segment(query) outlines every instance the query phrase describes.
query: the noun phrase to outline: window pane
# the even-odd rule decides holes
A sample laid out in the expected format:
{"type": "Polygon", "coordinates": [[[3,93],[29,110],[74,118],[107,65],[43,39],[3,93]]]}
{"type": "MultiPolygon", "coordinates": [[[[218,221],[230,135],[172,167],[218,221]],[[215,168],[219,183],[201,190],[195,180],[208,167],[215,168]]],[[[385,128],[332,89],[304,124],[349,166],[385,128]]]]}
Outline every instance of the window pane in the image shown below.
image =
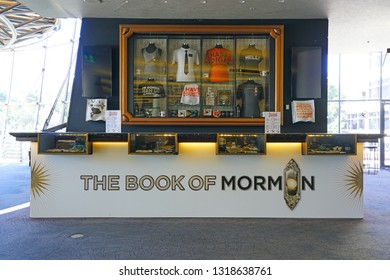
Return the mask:
{"type": "Polygon", "coordinates": [[[328,121],[327,119],[328,124],[328,128],[327,128],[329,133],[339,133],[339,102],[328,102],[328,121]]]}
{"type": "Polygon", "coordinates": [[[379,98],[380,65],[380,53],[374,53],[370,54],[350,54],[342,55],[340,59],[340,99],[347,100],[357,100],[379,98]]]}
{"type": "Polygon", "coordinates": [[[338,100],[339,96],[339,55],[329,55],[328,60],[328,100],[338,100]]]}
{"type": "Polygon", "coordinates": [[[340,133],[379,133],[380,129],[379,123],[380,101],[346,101],[344,102],[340,102],[340,133]]]}
{"type": "Polygon", "coordinates": [[[390,99],[390,54],[387,54],[384,58],[382,73],[382,98],[385,99],[390,99]]]}

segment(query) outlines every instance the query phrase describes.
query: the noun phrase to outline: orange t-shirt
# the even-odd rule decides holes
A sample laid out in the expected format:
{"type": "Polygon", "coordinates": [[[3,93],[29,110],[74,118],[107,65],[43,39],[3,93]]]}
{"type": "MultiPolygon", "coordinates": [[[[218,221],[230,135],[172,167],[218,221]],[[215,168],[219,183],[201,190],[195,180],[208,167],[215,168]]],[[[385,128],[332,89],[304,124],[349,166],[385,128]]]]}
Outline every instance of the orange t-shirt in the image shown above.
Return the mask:
{"type": "Polygon", "coordinates": [[[225,82],[229,81],[228,72],[228,65],[233,64],[233,59],[231,51],[221,46],[217,46],[208,50],[206,54],[205,62],[211,66],[211,69],[209,75],[209,82],[225,82]]]}

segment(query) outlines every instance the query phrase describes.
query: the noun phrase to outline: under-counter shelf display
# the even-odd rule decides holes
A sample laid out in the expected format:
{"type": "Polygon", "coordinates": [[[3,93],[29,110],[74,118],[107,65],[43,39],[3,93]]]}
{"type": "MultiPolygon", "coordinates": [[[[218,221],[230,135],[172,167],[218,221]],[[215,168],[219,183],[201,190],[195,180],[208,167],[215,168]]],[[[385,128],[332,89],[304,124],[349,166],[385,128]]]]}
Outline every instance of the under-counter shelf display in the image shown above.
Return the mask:
{"type": "Polygon", "coordinates": [[[177,134],[171,133],[173,134],[167,133],[129,133],[129,154],[155,154],[174,155],[178,155],[178,138],[177,134]]]}
{"type": "Polygon", "coordinates": [[[356,147],[357,142],[357,138],[356,134],[308,134],[306,137],[306,142],[302,144],[302,150],[303,154],[308,155],[356,155],[357,148],[356,147]]]}
{"type": "Polygon", "coordinates": [[[163,26],[121,25],[120,39],[121,43],[120,75],[121,107],[124,124],[151,123],[156,124],[240,124],[244,123],[258,125],[265,122],[260,113],[267,111],[281,111],[282,89],[282,64],[283,26],[163,26]]]}
{"type": "Polygon", "coordinates": [[[216,145],[217,149],[217,154],[220,155],[266,155],[266,138],[265,134],[233,134],[229,133],[225,134],[220,133],[222,134],[217,134],[217,141],[216,145]]]}
{"type": "Polygon", "coordinates": [[[88,139],[88,134],[84,133],[38,133],[38,154],[92,154],[92,145],[88,139]]]}

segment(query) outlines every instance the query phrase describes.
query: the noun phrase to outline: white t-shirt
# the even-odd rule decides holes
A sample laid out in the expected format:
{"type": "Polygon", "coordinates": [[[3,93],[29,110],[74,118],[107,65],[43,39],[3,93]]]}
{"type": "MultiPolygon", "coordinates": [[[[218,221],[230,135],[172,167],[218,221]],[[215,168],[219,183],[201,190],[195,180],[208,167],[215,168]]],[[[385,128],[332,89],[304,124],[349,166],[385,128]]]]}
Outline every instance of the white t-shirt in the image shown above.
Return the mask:
{"type": "Polygon", "coordinates": [[[182,48],[176,49],[173,52],[173,59],[172,63],[178,65],[177,69],[176,80],[176,81],[181,82],[191,82],[195,81],[194,68],[194,64],[199,65],[199,56],[197,51],[193,49],[189,48],[185,48],[181,47],[182,48]],[[188,61],[188,72],[186,75],[185,70],[185,57],[187,51],[188,61]]]}
{"type": "Polygon", "coordinates": [[[182,92],[181,101],[182,104],[193,105],[198,105],[200,101],[200,97],[199,88],[197,84],[186,84],[182,92]]]}

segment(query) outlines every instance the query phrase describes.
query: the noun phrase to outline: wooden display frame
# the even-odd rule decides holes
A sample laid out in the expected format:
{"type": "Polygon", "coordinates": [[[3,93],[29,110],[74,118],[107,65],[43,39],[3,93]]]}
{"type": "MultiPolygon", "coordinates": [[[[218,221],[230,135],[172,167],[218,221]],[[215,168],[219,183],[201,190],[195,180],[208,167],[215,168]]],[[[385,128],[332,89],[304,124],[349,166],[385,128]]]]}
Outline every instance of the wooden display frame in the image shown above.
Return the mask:
{"type": "MultiPolygon", "coordinates": [[[[181,112],[181,116],[177,115],[173,117],[167,112],[163,111],[153,117],[147,116],[136,116],[133,105],[129,106],[129,102],[132,104],[135,94],[134,90],[135,86],[130,85],[133,81],[135,74],[134,66],[132,66],[134,53],[130,41],[138,36],[178,36],[181,38],[185,38],[189,36],[199,36],[200,39],[207,36],[223,37],[232,36],[234,43],[242,36],[268,36],[272,42],[271,46],[272,56],[269,62],[273,72],[269,76],[269,97],[270,103],[268,111],[275,111],[283,113],[283,61],[284,39],[284,26],[280,25],[265,26],[261,25],[229,26],[231,25],[137,25],[133,25],[125,24],[120,26],[120,107],[122,114],[122,124],[127,125],[210,125],[214,126],[223,125],[258,126],[264,126],[264,118],[260,117],[245,117],[237,116],[235,112],[237,103],[232,102],[230,112],[223,117],[215,116],[210,117],[201,115],[207,109],[200,106],[199,110],[195,110],[195,117],[189,117],[181,112]]],[[[238,83],[235,77],[231,86],[236,91],[238,83]]],[[[239,66],[235,64],[234,72],[239,71],[239,66]]],[[[207,86],[205,85],[201,92],[205,92],[207,86]]],[[[266,73],[260,73],[260,75],[269,75],[266,73]]],[[[171,92],[167,92],[167,97],[171,92]]],[[[281,123],[283,119],[281,116],[281,123]]]]}

